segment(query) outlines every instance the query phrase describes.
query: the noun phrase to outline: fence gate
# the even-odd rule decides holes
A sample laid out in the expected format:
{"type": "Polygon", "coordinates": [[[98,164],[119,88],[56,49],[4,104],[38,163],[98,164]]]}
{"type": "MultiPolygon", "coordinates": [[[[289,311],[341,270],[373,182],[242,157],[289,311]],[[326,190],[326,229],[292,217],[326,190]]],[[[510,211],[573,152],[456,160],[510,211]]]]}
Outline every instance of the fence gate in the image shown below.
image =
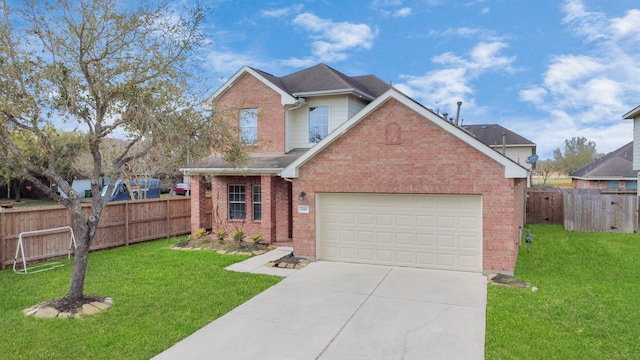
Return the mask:
{"type": "Polygon", "coordinates": [[[638,221],[637,194],[603,194],[594,189],[574,189],[565,193],[564,198],[565,207],[564,228],[567,231],[586,232],[613,232],[632,233],[638,231],[638,221]]]}
{"type": "Polygon", "coordinates": [[[526,224],[563,224],[564,218],[564,203],[563,192],[558,188],[527,188],[526,211],[526,224]]]}

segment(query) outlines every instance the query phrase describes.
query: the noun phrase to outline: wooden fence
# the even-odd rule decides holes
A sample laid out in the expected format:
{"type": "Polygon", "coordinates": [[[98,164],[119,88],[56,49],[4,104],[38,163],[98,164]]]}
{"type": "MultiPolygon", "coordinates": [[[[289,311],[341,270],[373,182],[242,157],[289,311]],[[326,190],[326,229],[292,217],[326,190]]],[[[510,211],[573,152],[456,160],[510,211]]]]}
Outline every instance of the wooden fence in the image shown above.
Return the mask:
{"type": "MultiPolygon", "coordinates": [[[[111,203],[105,206],[91,250],[95,250],[128,245],[135,243],[190,233],[190,197],[173,197],[171,198],[111,203]]],[[[12,267],[19,237],[21,232],[47,229],[73,225],[71,215],[67,209],[61,206],[24,209],[15,209],[0,211],[0,268],[12,267]]],[[[27,262],[47,260],[67,255],[70,235],[63,233],[28,236],[23,242],[27,262]]],[[[211,229],[211,198],[207,198],[207,227],[211,229]]],[[[91,206],[86,205],[87,212],[91,206]]]]}
{"type": "Polygon", "coordinates": [[[547,224],[563,224],[564,218],[564,205],[563,192],[558,188],[542,187],[544,188],[531,188],[527,189],[526,209],[526,223],[547,224]]]}
{"type": "Polygon", "coordinates": [[[589,232],[614,232],[633,233],[638,231],[637,194],[607,194],[601,193],[596,189],[574,189],[565,193],[564,228],[566,231],[589,232]]]}
{"type": "Polygon", "coordinates": [[[530,188],[527,192],[526,219],[527,223],[563,224],[565,231],[588,232],[620,232],[629,233],[638,232],[639,228],[638,220],[638,198],[636,194],[608,193],[603,193],[598,189],[584,189],[530,188]]]}

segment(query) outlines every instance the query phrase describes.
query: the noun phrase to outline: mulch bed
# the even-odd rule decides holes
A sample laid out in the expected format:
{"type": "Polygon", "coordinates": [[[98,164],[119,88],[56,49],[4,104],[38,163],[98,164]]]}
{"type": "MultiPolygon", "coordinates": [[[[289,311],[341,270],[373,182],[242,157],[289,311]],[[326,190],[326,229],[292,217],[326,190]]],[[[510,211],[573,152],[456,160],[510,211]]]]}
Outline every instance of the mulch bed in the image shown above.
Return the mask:
{"type": "Polygon", "coordinates": [[[73,314],[81,310],[83,305],[88,304],[94,302],[101,302],[105,300],[105,297],[93,295],[86,295],[81,299],[77,300],[73,300],[66,297],[63,297],[45,302],[41,304],[41,307],[50,307],[55,309],[61,312],[73,314]]]}
{"type": "Polygon", "coordinates": [[[531,284],[516,278],[514,276],[502,274],[499,273],[489,278],[489,283],[497,285],[504,286],[519,288],[527,288],[531,286],[531,284]]]}

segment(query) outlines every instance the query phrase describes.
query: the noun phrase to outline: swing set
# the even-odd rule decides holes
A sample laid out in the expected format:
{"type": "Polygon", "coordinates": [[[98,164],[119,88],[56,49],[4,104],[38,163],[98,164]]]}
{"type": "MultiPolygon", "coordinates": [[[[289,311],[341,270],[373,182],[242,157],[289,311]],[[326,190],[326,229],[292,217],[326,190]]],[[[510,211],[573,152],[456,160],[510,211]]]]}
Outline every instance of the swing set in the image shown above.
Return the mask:
{"type": "Polygon", "coordinates": [[[27,264],[25,254],[25,240],[36,235],[45,235],[69,232],[70,236],[68,251],[68,257],[70,260],[72,248],[76,249],[76,242],[73,230],[70,226],[65,226],[63,227],[53,228],[49,229],[32,231],[27,231],[19,233],[19,238],[14,259],[13,268],[14,272],[18,274],[31,274],[51,270],[55,268],[63,266],[64,264],[57,262],[49,262],[39,265],[27,267],[27,264]],[[21,258],[22,268],[17,268],[18,260],[21,258]]]}

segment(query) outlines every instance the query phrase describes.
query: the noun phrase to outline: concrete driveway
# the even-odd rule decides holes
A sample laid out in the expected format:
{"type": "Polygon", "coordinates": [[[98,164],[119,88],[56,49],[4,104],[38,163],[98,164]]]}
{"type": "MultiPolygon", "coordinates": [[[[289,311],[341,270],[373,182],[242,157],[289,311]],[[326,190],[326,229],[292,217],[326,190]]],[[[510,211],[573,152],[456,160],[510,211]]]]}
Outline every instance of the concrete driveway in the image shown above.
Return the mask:
{"type": "Polygon", "coordinates": [[[440,359],[484,359],[486,297],[486,277],[481,274],[318,261],[308,265],[160,354],[153,359],[440,359]]]}

